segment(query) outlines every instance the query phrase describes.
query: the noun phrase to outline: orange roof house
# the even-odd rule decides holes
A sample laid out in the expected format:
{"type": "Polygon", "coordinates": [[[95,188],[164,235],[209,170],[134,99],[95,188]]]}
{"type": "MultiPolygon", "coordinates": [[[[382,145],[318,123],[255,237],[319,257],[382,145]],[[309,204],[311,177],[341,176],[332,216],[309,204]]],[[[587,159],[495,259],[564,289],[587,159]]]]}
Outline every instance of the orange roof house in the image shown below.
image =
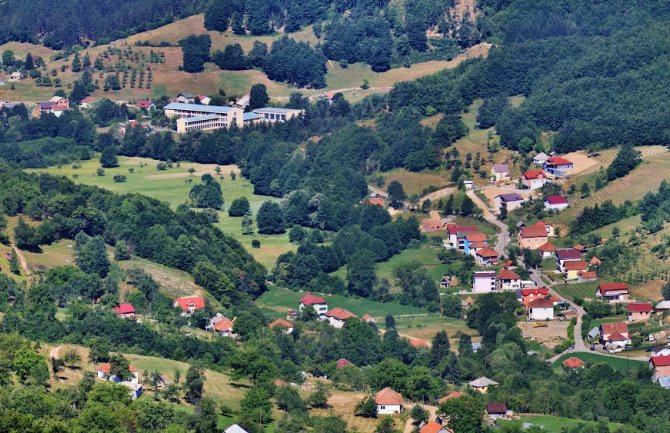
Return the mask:
{"type": "Polygon", "coordinates": [[[197,310],[201,310],[205,308],[205,301],[204,297],[200,296],[189,296],[187,297],[180,297],[175,299],[174,306],[181,308],[185,312],[192,312],[197,310]]]}
{"type": "Polygon", "coordinates": [[[294,325],[290,322],[284,319],[277,319],[268,325],[268,329],[273,329],[278,327],[283,328],[287,330],[293,329],[294,325]]]}
{"type": "Polygon", "coordinates": [[[336,368],[338,369],[354,366],[354,364],[344,358],[340,358],[336,363],[336,368]]]}
{"type": "Polygon", "coordinates": [[[379,405],[402,405],[404,401],[401,394],[388,387],[386,387],[377,393],[374,398],[375,402],[379,405]]]}
{"type": "Polygon", "coordinates": [[[584,367],[585,365],[584,361],[578,358],[574,357],[570,357],[562,362],[563,366],[569,369],[575,369],[584,367]]]}
{"type": "Polygon", "coordinates": [[[320,304],[324,304],[326,303],[325,299],[314,295],[310,293],[306,295],[299,300],[300,303],[306,306],[311,305],[320,304]]]}

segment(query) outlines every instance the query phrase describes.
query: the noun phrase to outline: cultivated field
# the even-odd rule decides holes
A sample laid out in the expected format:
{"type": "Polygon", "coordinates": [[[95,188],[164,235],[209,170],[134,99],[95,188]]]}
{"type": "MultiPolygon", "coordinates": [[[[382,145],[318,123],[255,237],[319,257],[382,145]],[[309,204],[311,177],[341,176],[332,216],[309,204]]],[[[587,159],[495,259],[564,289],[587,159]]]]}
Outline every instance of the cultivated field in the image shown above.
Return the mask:
{"type": "Polygon", "coordinates": [[[155,169],[159,161],[146,158],[133,158],[119,157],[119,167],[106,170],[106,176],[96,176],[96,170],[100,167],[97,160],[83,161],[80,168],[75,169],[70,165],[45,169],[32,170],[36,172],[46,172],[56,175],[64,175],[79,183],[96,186],[119,193],[139,193],[168,203],[174,208],[187,201],[190,190],[195,182],[199,182],[199,176],[205,173],[209,173],[217,177],[221,185],[225,202],[223,211],[219,212],[220,222],[216,224],[221,230],[240,241],[255,258],[267,267],[273,266],[277,256],[285,252],[293,250],[295,246],[289,243],[287,234],[281,235],[242,235],[241,226],[242,217],[228,217],[227,208],[234,199],[244,196],[249,200],[254,216],[263,202],[277,199],[253,194],[253,186],[245,179],[239,175],[239,169],[233,165],[221,167],[222,179],[215,175],[215,164],[184,163],[162,171],[155,169]],[[112,180],[115,174],[123,174],[128,178],[126,182],[116,183],[112,180]],[[262,246],[257,249],[251,247],[252,238],[260,240],[262,246]],[[230,175],[231,171],[238,174],[233,181],[230,175]],[[192,177],[188,172],[191,167],[196,171],[192,177]]]}

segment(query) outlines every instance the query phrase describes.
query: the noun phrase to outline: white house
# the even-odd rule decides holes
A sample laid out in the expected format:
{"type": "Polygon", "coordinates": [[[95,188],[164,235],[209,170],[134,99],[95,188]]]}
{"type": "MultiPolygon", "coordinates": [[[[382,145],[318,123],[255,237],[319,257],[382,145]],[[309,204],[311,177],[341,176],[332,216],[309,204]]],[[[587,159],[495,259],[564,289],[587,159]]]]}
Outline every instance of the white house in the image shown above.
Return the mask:
{"type": "Polygon", "coordinates": [[[541,189],[545,184],[549,182],[547,174],[541,169],[537,169],[535,170],[529,170],[524,173],[521,179],[522,184],[527,188],[531,190],[541,189]]]}
{"type": "Polygon", "coordinates": [[[104,363],[99,366],[97,370],[97,378],[106,381],[110,381],[128,387],[130,390],[131,399],[134,400],[140,397],[143,393],[143,389],[142,385],[139,381],[139,374],[137,369],[133,366],[129,366],[129,370],[133,377],[124,380],[117,376],[110,373],[112,367],[110,363],[104,363]]]}
{"type": "Polygon", "coordinates": [[[521,289],[521,277],[514,272],[508,269],[503,269],[498,275],[497,286],[498,290],[506,290],[511,291],[521,289]]]}
{"type": "Polygon", "coordinates": [[[493,271],[475,271],[473,277],[473,292],[482,293],[492,292],[496,290],[496,273],[493,271]]]}
{"type": "Polygon", "coordinates": [[[485,247],[487,248],[482,248],[476,251],[475,255],[475,259],[478,264],[482,266],[490,266],[495,265],[498,261],[498,255],[496,251],[491,248],[485,247]]]}
{"type": "Polygon", "coordinates": [[[512,416],[511,410],[509,411],[504,403],[487,403],[487,415],[489,419],[497,420],[498,419],[504,419],[508,417],[512,416]]]}
{"type": "Polygon", "coordinates": [[[563,249],[557,249],[554,254],[556,258],[557,269],[564,274],[566,272],[565,263],[569,261],[580,261],[582,256],[581,252],[573,248],[567,248],[563,249]]]}
{"type": "Polygon", "coordinates": [[[22,80],[24,78],[23,74],[19,71],[15,71],[10,74],[9,81],[11,81],[13,82],[22,80]]]}
{"type": "Polygon", "coordinates": [[[403,396],[399,393],[388,387],[386,387],[377,393],[374,398],[377,405],[377,413],[381,415],[390,414],[399,414],[404,411],[403,396]]]}
{"type": "Polygon", "coordinates": [[[248,432],[237,424],[234,424],[225,430],[224,429],[224,433],[248,433],[248,432]]]}
{"type": "Polygon", "coordinates": [[[287,334],[291,334],[292,333],[294,329],[294,324],[284,319],[281,319],[281,318],[274,321],[268,325],[269,330],[270,329],[281,329],[283,333],[287,334]]]}
{"type": "Polygon", "coordinates": [[[468,383],[471,388],[481,393],[486,393],[489,387],[498,385],[499,384],[495,381],[486,377],[480,377],[468,383]]]}
{"type": "Polygon", "coordinates": [[[554,305],[552,301],[545,299],[536,299],[528,304],[527,311],[528,316],[528,320],[554,320],[554,305]]]}
{"type": "Polygon", "coordinates": [[[310,294],[305,295],[305,296],[299,300],[299,311],[301,311],[306,307],[312,307],[316,311],[318,315],[322,315],[328,311],[328,306],[326,300],[323,298],[310,294]]]}
{"type": "Polygon", "coordinates": [[[613,283],[603,283],[599,284],[595,294],[597,299],[605,301],[610,303],[614,303],[622,301],[627,301],[629,297],[629,287],[627,283],[619,282],[613,283]]]}
{"type": "Polygon", "coordinates": [[[507,164],[494,164],[492,171],[492,176],[495,180],[495,182],[502,182],[510,179],[510,174],[509,169],[507,164]]]}
{"type": "Polygon", "coordinates": [[[524,199],[522,196],[516,193],[510,193],[506,194],[501,194],[495,197],[495,203],[496,209],[500,210],[503,207],[509,212],[522,206],[524,199]]]}
{"type": "Polygon", "coordinates": [[[221,314],[217,313],[218,314],[211,319],[207,328],[209,330],[211,330],[219,334],[224,337],[232,337],[234,336],[233,332],[234,322],[221,314]]]}
{"type": "Polygon", "coordinates": [[[542,152],[541,152],[533,158],[534,165],[535,164],[541,166],[544,164],[549,157],[546,153],[542,152]]]}
{"type": "Polygon", "coordinates": [[[544,163],[544,168],[546,172],[554,176],[567,176],[572,174],[574,165],[572,162],[564,158],[556,156],[552,156],[547,159],[544,163]]]}
{"type": "Polygon", "coordinates": [[[330,310],[324,313],[325,318],[327,319],[330,325],[340,330],[344,325],[347,319],[358,317],[347,310],[338,307],[330,310]]]}
{"type": "Polygon", "coordinates": [[[546,210],[561,211],[569,207],[569,203],[567,199],[559,195],[553,195],[546,198],[544,202],[544,206],[546,210]]]}
{"type": "Polygon", "coordinates": [[[650,356],[652,357],[665,356],[670,356],[670,346],[656,346],[658,347],[653,347],[650,351],[650,356]]]}

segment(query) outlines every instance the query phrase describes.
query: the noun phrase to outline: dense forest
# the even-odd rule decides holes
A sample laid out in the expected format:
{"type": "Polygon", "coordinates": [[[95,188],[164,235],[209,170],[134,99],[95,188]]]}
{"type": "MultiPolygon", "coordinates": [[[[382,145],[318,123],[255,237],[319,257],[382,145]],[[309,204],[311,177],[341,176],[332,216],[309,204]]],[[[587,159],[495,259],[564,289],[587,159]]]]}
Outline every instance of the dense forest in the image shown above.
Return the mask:
{"type": "Polygon", "coordinates": [[[200,12],[204,9],[205,0],[122,0],[111,2],[101,1],[67,0],[55,3],[47,0],[24,1],[20,0],[7,0],[0,3],[0,42],[10,41],[41,42],[52,49],[60,49],[74,45],[86,45],[88,41],[93,40],[99,44],[164,25],[175,20],[200,12]]]}

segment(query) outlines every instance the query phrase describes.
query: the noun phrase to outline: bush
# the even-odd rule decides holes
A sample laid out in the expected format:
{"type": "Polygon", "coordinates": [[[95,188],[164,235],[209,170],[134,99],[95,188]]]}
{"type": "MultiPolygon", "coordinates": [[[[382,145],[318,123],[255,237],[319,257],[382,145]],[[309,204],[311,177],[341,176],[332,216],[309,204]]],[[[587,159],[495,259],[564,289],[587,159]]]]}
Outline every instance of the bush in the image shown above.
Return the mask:
{"type": "Polygon", "coordinates": [[[113,181],[116,183],[119,183],[126,182],[127,179],[125,175],[118,174],[113,177],[113,181]]]}
{"type": "Polygon", "coordinates": [[[255,239],[251,242],[252,249],[253,248],[260,248],[261,244],[259,240],[255,239]]]}
{"type": "Polygon", "coordinates": [[[230,217],[238,217],[248,215],[250,214],[250,205],[248,199],[244,197],[234,199],[228,211],[230,217]]]}

